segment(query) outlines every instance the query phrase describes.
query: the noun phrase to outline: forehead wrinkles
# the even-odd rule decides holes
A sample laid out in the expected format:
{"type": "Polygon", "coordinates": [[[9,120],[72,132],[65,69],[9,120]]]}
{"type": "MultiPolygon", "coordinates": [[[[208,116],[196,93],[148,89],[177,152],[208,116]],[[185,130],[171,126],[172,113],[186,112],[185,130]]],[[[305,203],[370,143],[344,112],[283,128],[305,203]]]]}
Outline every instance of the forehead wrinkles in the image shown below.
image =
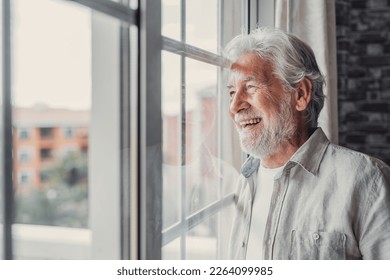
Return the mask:
{"type": "Polygon", "coordinates": [[[230,85],[235,85],[241,82],[244,82],[255,77],[249,76],[248,75],[248,74],[238,71],[234,70],[233,69],[230,73],[229,77],[229,81],[230,85]]]}
{"type": "Polygon", "coordinates": [[[253,81],[257,88],[262,90],[266,90],[268,88],[269,84],[269,80],[263,76],[261,75],[257,75],[254,73],[245,73],[237,71],[231,71],[229,77],[229,79],[228,88],[245,86],[247,83],[253,81]]]}
{"type": "Polygon", "coordinates": [[[256,55],[252,56],[251,54],[251,59],[244,57],[243,59],[239,59],[234,63],[232,65],[230,69],[229,77],[229,81],[235,83],[239,82],[243,82],[253,80],[263,83],[267,83],[272,73],[272,69],[269,64],[261,59],[256,55]]]}

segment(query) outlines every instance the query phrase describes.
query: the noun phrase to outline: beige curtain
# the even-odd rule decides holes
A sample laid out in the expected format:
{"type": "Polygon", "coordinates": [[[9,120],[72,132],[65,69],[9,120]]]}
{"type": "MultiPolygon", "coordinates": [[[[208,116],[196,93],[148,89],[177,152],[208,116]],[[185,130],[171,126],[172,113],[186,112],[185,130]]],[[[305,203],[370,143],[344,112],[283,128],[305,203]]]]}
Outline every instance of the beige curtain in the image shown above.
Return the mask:
{"type": "Polygon", "coordinates": [[[334,143],[338,143],[338,125],[337,102],[337,86],[336,43],[335,3],[335,0],[276,0],[275,15],[275,26],[286,31],[292,32],[312,47],[318,62],[320,68],[326,78],[325,96],[326,94],[325,105],[319,117],[319,126],[322,127],[329,139],[334,143]]]}

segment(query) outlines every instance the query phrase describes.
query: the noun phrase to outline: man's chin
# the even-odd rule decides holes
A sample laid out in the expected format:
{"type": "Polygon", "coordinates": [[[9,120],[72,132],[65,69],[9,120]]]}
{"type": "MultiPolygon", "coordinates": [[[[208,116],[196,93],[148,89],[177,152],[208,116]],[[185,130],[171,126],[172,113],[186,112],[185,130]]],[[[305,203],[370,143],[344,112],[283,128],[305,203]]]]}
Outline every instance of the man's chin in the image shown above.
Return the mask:
{"type": "Polygon", "coordinates": [[[241,148],[243,152],[252,156],[256,158],[262,158],[262,156],[259,150],[260,150],[259,147],[257,147],[246,145],[242,143],[241,144],[241,148]]]}
{"type": "Polygon", "coordinates": [[[241,148],[244,153],[248,154],[253,157],[261,159],[263,159],[267,157],[273,153],[276,149],[272,144],[268,144],[262,143],[259,140],[258,143],[246,143],[243,141],[241,141],[241,148]]]}

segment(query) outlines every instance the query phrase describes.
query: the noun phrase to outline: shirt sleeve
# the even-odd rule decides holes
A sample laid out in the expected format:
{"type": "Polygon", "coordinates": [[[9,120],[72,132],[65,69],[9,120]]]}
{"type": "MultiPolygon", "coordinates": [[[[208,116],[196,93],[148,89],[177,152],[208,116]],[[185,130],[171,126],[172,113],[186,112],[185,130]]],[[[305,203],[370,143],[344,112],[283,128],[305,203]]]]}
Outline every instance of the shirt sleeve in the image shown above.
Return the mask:
{"type": "Polygon", "coordinates": [[[359,246],[363,259],[371,259],[380,260],[378,259],[390,260],[390,166],[383,165],[377,169],[375,177],[370,180],[372,185],[369,191],[362,220],[362,234],[359,242],[359,246]]]}

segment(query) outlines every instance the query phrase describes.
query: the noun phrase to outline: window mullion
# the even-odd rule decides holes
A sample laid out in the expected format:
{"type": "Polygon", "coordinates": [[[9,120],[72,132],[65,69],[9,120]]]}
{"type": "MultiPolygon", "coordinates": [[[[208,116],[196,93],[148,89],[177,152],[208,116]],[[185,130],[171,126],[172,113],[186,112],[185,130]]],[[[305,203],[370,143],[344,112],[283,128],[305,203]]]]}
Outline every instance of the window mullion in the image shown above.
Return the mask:
{"type": "MultiPolygon", "coordinates": [[[[203,222],[208,218],[223,210],[226,207],[230,206],[234,201],[234,194],[229,194],[223,198],[212,203],[190,215],[185,219],[186,229],[188,232],[196,226],[203,222]]],[[[183,229],[183,222],[180,222],[168,228],[163,231],[162,246],[166,245],[178,237],[182,233],[183,229]]]]}
{"type": "Polygon", "coordinates": [[[104,14],[117,18],[126,23],[136,25],[138,22],[138,10],[132,9],[125,5],[111,1],[107,0],[66,0],[78,3],[82,5],[90,8],[95,11],[98,11],[104,14]]]}
{"type": "MultiPolygon", "coordinates": [[[[181,106],[180,111],[180,120],[181,118],[180,129],[181,165],[183,167],[187,166],[186,165],[186,57],[183,53],[181,56],[181,83],[180,102],[181,106]]],[[[185,168],[181,168],[181,179],[180,183],[181,187],[181,197],[180,201],[181,209],[181,221],[182,229],[180,241],[180,256],[182,260],[186,258],[186,244],[187,222],[186,218],[187,214],[187,201],[186,180],[187,176],[185,168]]],[[[181,0],[181,41],[185,43],[186,41],[186,4],[185,0],[181,0]]]]}
{"type": "Polygon", "coordinates": [[[257,21],[259,26],[274,26],[275,24],[275,12],[274,14],[275,8],[275,4],[276,0],[257,0],[257,21]]]}
{"type": "MultiPolygon", "coordinates": [[[[222,112],[223,108],[222,107],[222,78],[221,74],[223,70],[223,67],[218,67],[217,78],[217,140],[217,158],[222,159],[222,112]]],[[[224,6],[222,0],[218,0],[218,21],[217,25],[218,31],[218,46],[222,46],[223,38],[223,10],[224,6]]],[[[220,237],[222,233],[222,215],[220,210],[217,215],[217,236],[220,237]]],[[[218,189],[217,194],[218,200],[221,200],[223,195],[222,191],[223,185],[221,176],[218,180],[218,189]]],[[[217,259],[221,259],[222,251],[222,247],[220,238],[217,238],[216,250],[217,254],[217,259]]],[[[217,172],[221,172],[221,161],[219,160],[217,164],[217,172]]],[[[220,54],[223,50],[218,50],[220,54]]]]}
{"type": "Polygon", "coordinates": [[[185,44],[187,43],[177,41],[173,39],[165,37],[162,37],[163,49],[170,52],[175,53],[179,55],[183,55],[189,58],[200,61],[210,64],[218,66],[224,66],[226,65],[225,61],[223,57],[191,45],[185,44]]]}
{"type": "Polygon", "coordinates": [[[131,216],[130,209],[130,174],[129,170],[131,170],[130,161],[131,156],[130,153],[130,49],[129,42],[130,44],[129,27],[122,24],[120,32],[120,78],[121,76],[120,87],[120,111],[121,135],[120,139],[121,159],[121,228],[121,259],[130,259],[130,239],[131,235],[130,224],[131,224],[130,217],[131,216]]]}
{"type": "Polygon", "coordinates": [[[139,120],[140,130],[138,143],[140,148],[139,166],[140,206],[140,259],[161,259],[162,206],[162,129],[161,72],[161,2],[142,0],[140,3],[140,43],[139,51],[140,59],[140,93],[139,97],[140,107],[139,120]]]}
{"type": "Polygon", "coordinates": [[[3,28],[2,33],[2,44],[3,80],[2,109],[2,131],[1,135],[3,135],[2,144],[2,159],[3,169],[2,180],[3,194],[2,198],[3,212],[3,258],[8,260],[13,258],[12,247],[12,230],[14,206],[13,181],[13,146],[12,123],[11,83],[11,5],[10,0],[2,0],[2,23],[3,28]]]}

